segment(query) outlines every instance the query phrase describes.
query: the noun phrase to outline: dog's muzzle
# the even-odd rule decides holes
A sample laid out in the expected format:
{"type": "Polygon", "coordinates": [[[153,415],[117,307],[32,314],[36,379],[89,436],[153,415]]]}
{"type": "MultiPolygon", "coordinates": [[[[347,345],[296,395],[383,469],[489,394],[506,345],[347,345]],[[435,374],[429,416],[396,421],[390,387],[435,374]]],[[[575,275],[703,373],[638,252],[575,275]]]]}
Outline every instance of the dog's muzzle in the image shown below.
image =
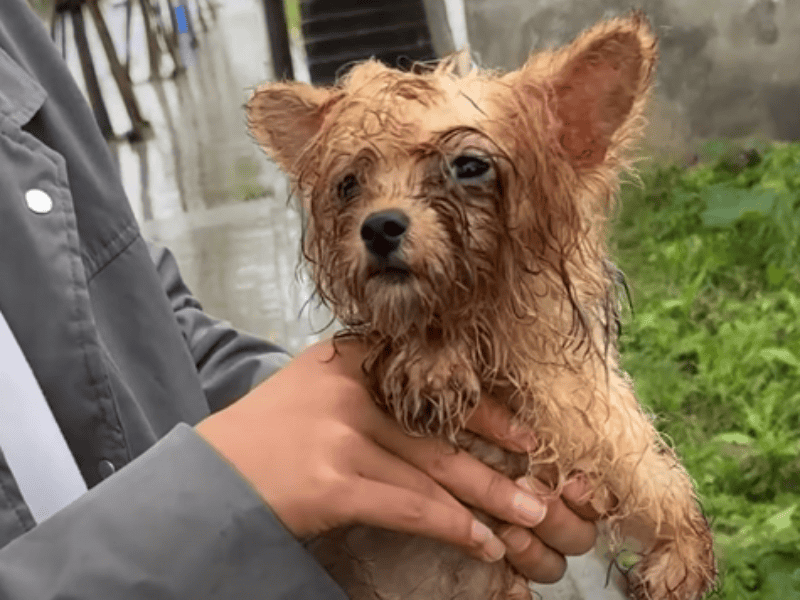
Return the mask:
{"type": "Polygon", "coordinates": [[[368,251],[373,255],[382,259],[386,259],[399,248],[409,223],[409,219],[403,212],[396,210],[387,210],[370,214],[365,220],[360,231],[361,236],[368,251]]]}
{"type": "Polygon", "coordinates": [[[398,251],[408,227],[409,219],[404,213],[398,210],[386,210],[370,214],[364,221],[360,231],[361,237],[369,254],[369,273],[371,277],[377,274],[403,278],[409,275],[409,268],[400,257],[398,251]]]}

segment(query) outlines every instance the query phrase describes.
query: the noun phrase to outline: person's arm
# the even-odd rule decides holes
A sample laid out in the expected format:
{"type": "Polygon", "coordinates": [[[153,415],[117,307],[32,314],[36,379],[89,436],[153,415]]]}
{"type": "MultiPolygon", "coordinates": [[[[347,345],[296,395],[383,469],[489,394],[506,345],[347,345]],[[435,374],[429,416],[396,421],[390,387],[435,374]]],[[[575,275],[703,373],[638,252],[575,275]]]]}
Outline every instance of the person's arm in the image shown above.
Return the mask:
{"type": "MultiPolygon", "coordinates": [[[[53,600],[65,598],[131,600],[239,599],[290,600],[347,600],[343,593],[295,538],[279,522],[260,497],[191,427],[180,424],[153,448],[63,510],[0,550],[0,598],[7,600],[53,600]]],[[[0,488],[0,503],[5,498],[0,488]]]]}
{"type": "Polygon", "coordinates": [[[177,322],[195,362],[202,386],[212,412],[220,410],[244,395],[287,363],[291,358],[281,347],[256,337],[236,330],[227,322],[215,319],[204,312],[199,302],[191,293],[182,279],[177,263],[169,250],[149,243],[150,255],[155,264],[163,287],[170,301],[177,322]]]}
{"type": "MultiPolygon", "coordinates": [[[[566,566],[564,555],[580,554],[592,547],[595,538],[594,515],[578,487],[572,485],[563,493],[572,510],[560,499],[551,500],[533,532],[529,529],[531,522],[513,509],[514,496],[522,489],[465,454],[443,458],[435,440],[415,440],[401,434],[395,424],[381,419],[380,424],[350,423],[348,414],[330,414],[330,401],[347,406],[349,414],[381,414],[368,397],[351,352],[331,362],[316,362],[313,357],[330,347],[324,343],[308,350],[279,374],[252,390],[242,401],[200,424],[197,429],[262,494],[287,529],[301,539],[335,526],[361,522],[433,537],[458,545],[475,556],[506,551],[505,557],[532,580],[549,583],[560,578],[566,566]],[[473,538],[471,514],[438,485],[443,484],[460,499],[512,523],[493,536],[487,530],[473,538]],[[364,469],[343,463],[348,454],[372,462],[372,470],[385,474],[399,468],[400,472],[389,478],[383,492],[366,477],[351,478],[350,467],[363,474],[364,469]],[[429,503],[425,518],[410,524],[404,511],[426,500],[414,495],[415,489],[437,489],[435,498],[448,500],[450,507],[429,503]],[[328,419],[327,429],[375,438],[360,447],[352,435],[337,440],[335,434],[322,437],[312,434],[310,427],[328,419]],[[318,471],[334,472],[341,468],[338,482],[314,480],[318,471]],[[348,492],[344,497],[336,493],[337,486],[346,485],[348,492]],[[315,448],[319,454],[315,465],[309,462],[315,448]],[[400,458],[392,460],[380,446],[400,458]],[[409,477],[417,479],[417,484],[409,487],[409,477]]],[[[169,251],[151,245],[151,255],[196,363],[213,412],[224,407],[244,393],[248,384],[259,383],[277,370],[275,363],[289,360],[274,345],[231,329],[230,325],[207,316],[182,280],[175,260],[169,251]]],[[[469,427],[477,434],[508,447],[496,434],[507,431],[510,415],[488,402],[482,402],[469,427]]]]}
{"type": "MultiPolygon", "coordinates": [[[[191,598],[228,600],[247,598],[267,600],[294,599],[345,599],[345,595],[316,561],[274,515],[261,496],[188,425],[179,425],[156,445],[69,506],[0,549],[0,597],[4,600],[45,600],[66,598],[127,600],[157,598],[166,600],[191,598]]],[[[223,407],[280,367],[289,358],[273,345],[238,333],[202,314],[183,283],[171,256],[163,252],[159,273],[193,354],[210,406],[223,407]]],[[[15,490],[3,488],[0,477],[0,507],[15,490]]]]}
{"type": "MultiPolygon", "coordinates": [[[[459,547],[470,556],[491,561],[505,557],[529,579],[550,583],[562,577],[566,564],[563,556],[584,553],[594,545],[596,529],[582,485],[571,485],[562,498],[550,498],[545,506],[540,494],[508,479],[464,451],[455,452],[441,439],[411,437],[371,400],[361,368],[367,349],[357,341],[338,341],[335,352],[330,340],[309,347],[290,363],[235,404],[204,419],[195,429],[253,485],[292,534],[303,540],[334,528],[359,523],[434,538],[459,547]],[[478,508],[512,525],[495,535],[479,523],[461,502],[478,508]]],[[[513,434],[509,411],[486,397],[467,422],[467,429],[508,450],[523,452],[536,442],[525,429],[513,434]]]]}
{"type": "MultiPolygon", "coordinates": [[[[150,450],[59,513],[0,550],[0,598],[11,600],[47,600],[68,597],[87,599],[191,598],[344,599],[344,595],[297,540],[357,521],[433,537],[458,545],[474,556],[502,557],[504,545],[486,529],[476,528],[471,513],[447,493],[525,528],[540,520],[518,512],[515,499],[523,490],[465,453],[444,452],[439,440],[410,438],[374,405],[364,387],[359,367],[363,354],[351,346],[332,361],[329,343],[310,348],[239,401],[201,422],[195,430],[181,424],[150,450]]],[[[552,580],[563,572],[563,554],[589,549],[594,539],[594,526],[552,501],[547,515],[524,550],[507,549],[506,557],[533,579],[552,580]]],[[[526,441],[508,437],[508,415],[486,403],[468,424],[473,431],[513,449],[526,441]]]]}

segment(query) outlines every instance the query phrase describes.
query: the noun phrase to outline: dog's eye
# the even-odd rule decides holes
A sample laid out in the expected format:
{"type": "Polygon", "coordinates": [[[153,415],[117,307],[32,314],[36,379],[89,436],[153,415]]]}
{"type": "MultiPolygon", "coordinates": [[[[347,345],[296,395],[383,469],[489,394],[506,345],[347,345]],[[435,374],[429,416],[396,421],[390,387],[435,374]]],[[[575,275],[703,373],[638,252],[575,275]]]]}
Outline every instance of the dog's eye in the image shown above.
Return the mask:
{"type": "Polygon", "coordinates": [[[350,200],[360,193],[360,185],[357,177],[353,174],[348,174],[341,180],[337,186],[336,192],[340,199],[345,201],[350,200]]]}
{"type": "Polygon", "coordinates": [[[491,163],[486,160],[470,155],[460,155],[451,162],[450,168],[457,179],[462,180],[472,180],[481,179],[489,173],[491,169],[491,163]]]}

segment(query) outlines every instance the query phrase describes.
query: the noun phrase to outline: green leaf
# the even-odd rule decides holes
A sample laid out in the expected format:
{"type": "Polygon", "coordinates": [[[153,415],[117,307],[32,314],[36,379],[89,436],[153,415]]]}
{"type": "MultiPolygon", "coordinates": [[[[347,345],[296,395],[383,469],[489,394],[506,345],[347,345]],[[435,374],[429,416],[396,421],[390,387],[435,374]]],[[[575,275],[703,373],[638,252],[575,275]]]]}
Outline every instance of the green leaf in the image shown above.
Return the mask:
{"type": "Polygon", "coordinates": [[[800,580],[797,576],[797,557],[772,554],[764,557],[759,563],[759,570],[766,575],[761,591],[762,593],[760,597],[764,598],[786,600],[800,600],[800,580]]]}
{"type": "Polygon", "coordinates": [[[766,269],[767,280],[770,286],[777,286],[781,284],[786,278],[789,273],[787,269],[778,266],[773,264],[769,264],[766,269]]]}
{"type": "Polygon", "coordinates": [[[764,348],[759,353],[761,357],[769,361],[781,362],[796,369],[800,370],[800,360],[797,356],[787,349],[783,348],[764,348]]]}
{"type": "Polygon", "coordinates": [[[792,526],[791,517],[799,505],[795,504],[780,511],[768,519],[765,523],[773,527],[775,532],[779,532],[792,526]]]}
{"type": "Polygon", "coordinates": [[[662,302],[662,307],[666,312],[675,308],[683,307],[686,301],[682,299],[670,299],[662,302]]]}
{"type": "Polygon", "coordinates": [[[729,444],[747,445],[751,445],[755,440],[746,434],[739,432],[728,432],[715,435],[711,441],[729,444]]]}

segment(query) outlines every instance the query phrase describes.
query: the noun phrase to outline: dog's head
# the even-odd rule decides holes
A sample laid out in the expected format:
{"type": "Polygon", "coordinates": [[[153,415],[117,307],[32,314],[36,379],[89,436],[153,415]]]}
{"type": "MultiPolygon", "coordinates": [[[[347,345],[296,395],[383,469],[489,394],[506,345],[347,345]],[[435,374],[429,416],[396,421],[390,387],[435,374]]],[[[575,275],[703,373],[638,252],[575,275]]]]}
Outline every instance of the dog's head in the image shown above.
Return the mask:
{"type": "Polygon", "coordinates": [[[563,50],[533,54],[523,68],[505,75],[464,68],[464,56],[455,56],[424,72],[404,73],[371,61],[356,65],[336,87],[318,88],[300,83],[271,83],[259,87],[247,106],[251,131],[264,150],[292,177],[307,218],[304,247],[319,292],[345,325],[389,335],[408,331],[445,330],[505,302],[510,313],[528,314],[535,299],[556,285],[576,309],[579,295],[603,294],[604,222],[625,161],[624,150],[638,136],[656,58],[655,39],[644,16],[636,13],[594,26],[563,50]]]}

